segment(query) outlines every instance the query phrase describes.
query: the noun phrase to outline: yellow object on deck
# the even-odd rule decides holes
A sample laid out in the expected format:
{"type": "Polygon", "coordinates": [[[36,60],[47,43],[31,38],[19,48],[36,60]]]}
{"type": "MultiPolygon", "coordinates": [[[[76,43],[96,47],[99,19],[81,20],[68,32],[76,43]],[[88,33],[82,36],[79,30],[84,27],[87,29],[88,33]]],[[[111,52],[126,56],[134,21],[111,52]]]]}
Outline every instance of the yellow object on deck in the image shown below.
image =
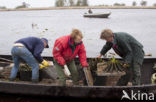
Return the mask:
{"type": "Polygon", "coordinates": [[[49,67],[54,65],[52,61],[49,61],[43,60],[42,64],[39,64],[39,68],[41,69],[49,67]]]}
{"type": "Polygon", "coordinates": [[[39,65],[40,69],[47,68],[43,65],[41,64],[39,65]]]}
{"type": "Polygon", "coordinates": [[[43,60],[42,63],[42,65],[46,67],[50,65],[49,64],[46,60],[43,60]]]}
{"type": "Polygon", "coordinates": [[[155,73],[153,74],[152,75],[151,79],[152,83],[152,84],[156,84],[156,73],[155,73]]]}

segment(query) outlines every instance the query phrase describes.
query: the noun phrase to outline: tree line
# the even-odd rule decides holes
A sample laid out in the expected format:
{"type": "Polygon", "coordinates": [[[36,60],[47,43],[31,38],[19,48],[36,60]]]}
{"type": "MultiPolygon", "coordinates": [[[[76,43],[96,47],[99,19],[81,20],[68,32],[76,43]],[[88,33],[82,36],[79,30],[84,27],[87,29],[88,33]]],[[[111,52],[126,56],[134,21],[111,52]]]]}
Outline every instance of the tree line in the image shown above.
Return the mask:
{"type": "MultiPolygon", "coordinates": [[[[67,6],[65,7],[69,6],[67,7],[74,6],[89,6],[89,4],[88,0],[55,0],[55,7],[64,7],[67,6]]],[[[14,8],[17,8],[15,9],[22,8],[27,8],[31,5],[25,2],[22,2],[22,4],[14,8]]],[[[141,6],[147,6],[147,1],[143,0],[139,3],[141,6]]],[[[122,3],[114,3],[113,6],[126,6],[126,4],[122,3]]],[[[138,5],[136,1],[133,1],[132,4],[132,6],[137,6],[138,5]]],[[[8,8],[4,6],[0,6],[0,9],[6,9],[8,8]]],[[[109,6],[111,5],[106,5],[102,4],[104,5],[98,5],[101,6],[109,6]]],[[[156,7],[156,3],[154,3],[153,6],[156,7]]]]}
{"type": "Polygon", "coordinates": [[[88,5],[88,0],[56,0],[55,3],[55,7],[59,7],[70,6],[88,6],[89,4],[88,5]]]}
{"type": "MultiPolygon", "coordinates": [[[[59,7],[70,6],[89,6],[88,0],[56,0],[55,3],[55,7],[59,7]]],[[[143,0],[140,2],[141,7],[142,6],[147,6],[147,1],[143,0]]],[[[114,3],[113,6],[126,6],[126,4],[122,3],[114,3]]],[[[132,4],[132,6],[137,6],[137,5],[136,1],[133,1],[132,4]]],[[[98,5],[101,6],[110,6],[108,5],[98,5]]],[[[156,6],[156,3],[154,3],[153,6],[156,6]]]]}

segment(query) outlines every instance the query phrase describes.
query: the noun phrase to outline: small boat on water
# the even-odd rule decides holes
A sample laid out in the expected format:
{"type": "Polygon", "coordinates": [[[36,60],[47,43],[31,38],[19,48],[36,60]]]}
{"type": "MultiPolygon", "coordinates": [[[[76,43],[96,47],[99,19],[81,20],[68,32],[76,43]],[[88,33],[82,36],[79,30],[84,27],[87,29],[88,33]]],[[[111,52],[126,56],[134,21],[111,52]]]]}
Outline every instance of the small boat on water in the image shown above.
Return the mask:
{"type": "MultiPolygon", "coordinates": [[[[34,102],[43,102],[43,100],[44,99],[46,99],[44,102],[56,101],[64,101],[69,99],[72,98],[72,100],[77,101],[77,97],[78,98],[81,100],[87,99],[91,99],[96,100],[97,98],[102,100],[103,102],[103,99],[114,99],[121,100],[122,97],[124,93],[122,91],[127,92],[128,95],[131,95],[132,90],[133,91],[139,94],[143,93],[147,93],[147,95],[151,95],[148,93],[153,93],[155,97],[156,95],[156,84],[151,84],[151,75],[156,72],[155,71],[153,68],[155,61],[156,63],[156,58],[145,58],[144,61],[143,65],[141,69],[141,75],[142,73],[141,81],[142,85],[138,86],[104,86],[105,78],[104,76],[99,76],[95,75],[94,78],[95,76],[94,86],[63,86],[48,84],[38,83],[38,84],[19,82],[14,82],[2,81],[0,78],[0,100],[4,99],[5,100],[11,99],[13,100],[17,100],[20,96],[20,100],[29,98],[31,101],[31,99],[35,100],[34,102]]],[[[11,59],[11,56],[9,55],[0,55],[1,58],[11,59]]],[[[54,59],[51,57],[45,57],[43,58],[51,61],[54,59]]],[[[76,65],[79,65],[79,63],[78,59],[75,59],[76,65]]],[[[4,64],[0,64],[0,68],[1,67],[7,66],[4,64]]],[[[87,58],[88,61],[94,59],[92,58],[87,58]]],[[[4,102],[8,102],[10,101],[6,101],[4,102]]],[[[103,59],[106,60],[108,59],[103,59]]],[[[24,102],[26,101],[21,101],[24,102]]]]}
{"type": "Polygon", "coordinates": [[[111,12],[107,13],[86,13],[83,15],[84,17],[95,18],[108,18],[110,16],[111,12]]]}

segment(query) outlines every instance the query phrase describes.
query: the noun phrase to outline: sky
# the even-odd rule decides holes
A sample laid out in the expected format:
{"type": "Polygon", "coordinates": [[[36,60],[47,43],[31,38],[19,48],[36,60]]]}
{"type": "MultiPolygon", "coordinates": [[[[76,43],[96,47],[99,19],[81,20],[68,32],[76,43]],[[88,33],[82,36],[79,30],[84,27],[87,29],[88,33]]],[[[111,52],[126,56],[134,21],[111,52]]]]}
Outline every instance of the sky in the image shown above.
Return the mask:
{"type": "MultiPolygon", "coordinates": [[[[55,0],[0,0],[0,6],[6,6],[8,8],[14,8],[22,4],[22,2],[26,2],[26,3],[30,4],[30,7],[50,7],[54,6],[55,2],[55,0]]],[[[136,1],[139,7],[140,5],[140,1],[142,0],[87,0],[89,1],[89,5],[104,5],[102,4],[109,5],[113,5],[115,3],[124,3],[129,6],[131,6],[133,1],[136,1]]],[[[150,6],[152,6],[155,2],[156,4],[156,0],[144,0],[147,1],[147,5],[150,6]]]]}

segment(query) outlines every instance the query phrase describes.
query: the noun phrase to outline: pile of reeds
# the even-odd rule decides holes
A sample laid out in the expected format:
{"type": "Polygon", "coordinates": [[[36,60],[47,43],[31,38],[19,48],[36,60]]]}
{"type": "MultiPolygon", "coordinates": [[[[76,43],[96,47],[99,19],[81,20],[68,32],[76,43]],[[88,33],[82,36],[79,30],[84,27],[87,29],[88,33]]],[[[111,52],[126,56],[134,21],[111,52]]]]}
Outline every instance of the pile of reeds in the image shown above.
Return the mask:
{"type": "Polygon", "coordinates": [[[98,63],[97,64],[97,76],[100,76],[105,77],[105,80],[103,80],[105,84],[103,85],[106,86],[115,86],[118,81],[122,75],[125,75],[126,74],[125,70],[126,72],[126,68],[123,67],[123,65],[122,61],[118,60],[113,57],[114,58],[112,58],[109,60],[103,60],[102,62],[98,63]]]}
{"type": "Polygon", "coordinates": [[[111,72],[109,73],[116,72],[121,72],[125,71],[125,67],[124,69],[122,65],[124,64],[120,61],[118,59],[117,61],[114,57],[110,59],[111,60],[106,63],[107,65],[107,66],[104,70],[104,72],[111,72]]]}
{"type": "Polygon", "coordinates": [[[111,57],[111,59],[107,61],[103,61],[99,63],[97,63],[97,74],[100,75],[107,75],[107,74],[112,76],[112,75],[116,74],[114,75],[118,74],[117,75],[121,74],[125,74],[126,68],[123,67],[123,62],[119,60],[118,60],[113,57],[112,59],[111,57]]]}
{"type": "Polygon", "coordinates": [[[32,68],[27,64],[20,64],[19,71],[19,72],[22,71],[32,71],[32,68]]]}

